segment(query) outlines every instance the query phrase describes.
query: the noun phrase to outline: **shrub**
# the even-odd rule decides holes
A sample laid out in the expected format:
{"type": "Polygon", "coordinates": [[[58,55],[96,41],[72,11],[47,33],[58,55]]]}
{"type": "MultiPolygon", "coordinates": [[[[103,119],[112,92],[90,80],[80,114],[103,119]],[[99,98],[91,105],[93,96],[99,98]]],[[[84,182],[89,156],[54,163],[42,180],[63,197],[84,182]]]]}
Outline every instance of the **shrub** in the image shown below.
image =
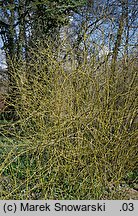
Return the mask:
{"type": "MultiPolygon", "coordinates": [[[[59,55],[59,49],[54,50],[48,46],[45,48],[40,46],[37,51],[31,50],[32,57],[28,63],[21,62],[16,68],[15,73],[13,73],[16,83],[16,96],[14,102],[14,106],[19,118],[16,122],[9,123],[12,130],[12,139],[5,138],[1,145],[2,153],[1,161],[2,167],[1,171],[3,188],[1,195],[1,199],[89,199],[101,199],[105,198],[120,199],[123,195],[118,192],[120,183],[129,172],[135,170],[137,166],[137,130],[135,122],[136,116],[137,99],[136,70],[134,63],[130,64],[127,69],[120,67],[120,62],[117,63],[115,72],[113,77],[110,63],[106,62],[98,68],[98,62],[91,60],[83,62],[78,65],[76,61],[69,61],[70,68],[67,72],[63,59],[59,55]],[[6,189],[4,184],[9,184],[6,189]],[[9,178],[5,180],[3,176],[9,178]]],[[[73,52],[70,52],[71,59],[74,59],[73,52]]]]}

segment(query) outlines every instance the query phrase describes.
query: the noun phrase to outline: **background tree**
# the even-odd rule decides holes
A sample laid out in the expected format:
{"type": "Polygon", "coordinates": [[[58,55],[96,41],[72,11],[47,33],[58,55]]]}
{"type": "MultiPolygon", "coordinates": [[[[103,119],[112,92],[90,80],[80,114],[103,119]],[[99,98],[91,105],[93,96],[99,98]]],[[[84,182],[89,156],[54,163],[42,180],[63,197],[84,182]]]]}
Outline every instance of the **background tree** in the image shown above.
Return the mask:
{"type": "Polygon", "coordinates": [[[2,49],[4,49],[6,56],[6,60],[8,68],[9,83],[10,89],[9,87],[9,92],[12,98],[16,98],[16,84],[12,72],[13,68],[17,68],[17,63],[23,60],[25,61],[29,61],[30,55],[30,51],[31,47],[34,47],[37,41],[41,41],[41,43],[49,37],[53,40],[57,40],[60,33],[60,28],[67,24],[71,13],[76,10],[84,4],[84,1],[74,1],[70,0],[66,1],[51,1],[47,0],[41,1],[33,0],[35,1],[29,0],[24,1],[22,0],[5,0],[0,2],[0,35],[2,39],[3,45],[2,49]]]}
{"type": "Polygon", "coordinates": [[[80,49],[80,53],[82,53],[83,47],[87,47],[88,52],[89,56],[96,55],[98,56],[99,51],[103,49],[103,46],[106,46],[109,50],[109,57],[112,55],[113,62],[117,62],[116,61],[119,56],[119,58],[130,54],[137,45],[137,33],[136,35],[137,27],[137,12],[138,6],[135,0],[131,1],[127,0],[116,1],[112,0],[104,1],[106,0],[102,0],[98,1],[88,1],[88,4],[81,8],[78,12],[74,13],[73,19],[71,27],[73,29],[72,33],[69,38],[72,38],[72,47],[79,47],[76,49],[80,49]]]}

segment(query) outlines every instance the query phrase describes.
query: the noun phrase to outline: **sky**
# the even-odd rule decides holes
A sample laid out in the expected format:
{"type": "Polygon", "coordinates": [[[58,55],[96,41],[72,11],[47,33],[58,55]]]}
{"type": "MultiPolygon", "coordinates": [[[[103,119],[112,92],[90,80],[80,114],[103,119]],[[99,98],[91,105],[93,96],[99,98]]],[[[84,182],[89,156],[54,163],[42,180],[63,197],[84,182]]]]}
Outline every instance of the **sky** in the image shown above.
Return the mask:
{"type": "Polygon", "coordinates": [[[2,45],[2,41],[0,37],[0,67],[2,68],[6,68],[6,61],[4,53],[1,49],[2,45]]]}
{"type": "Polygon", "coordinates": [[[6,65],[6,61],[4,53],[0,48],[0,67],[2,68],[6,68],[7,66],[6,65]]]}
{"type": "Polygon", "coordinates": [[[0,48],[0,67],[2,68],[6,68],[7,66],[6,65],[6,61],[4,53],[0,48]]]}

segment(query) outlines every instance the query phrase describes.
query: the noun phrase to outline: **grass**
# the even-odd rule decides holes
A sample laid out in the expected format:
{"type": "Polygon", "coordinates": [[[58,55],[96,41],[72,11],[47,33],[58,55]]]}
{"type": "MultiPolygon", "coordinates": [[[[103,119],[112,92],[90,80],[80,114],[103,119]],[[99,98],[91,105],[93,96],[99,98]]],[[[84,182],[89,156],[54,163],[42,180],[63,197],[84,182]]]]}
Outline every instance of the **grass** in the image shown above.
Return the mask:
{"type": "Polygon", "coordinates": [[[95,61],[85,61],[78,65],[73,60],[73,55],[71,52],[72,61],[69,66],[71,72],[67,72],[64,62],[59,58],[57,61],[58,51],[53,53],[51,48],[41,48],[36,51],[31,50],[32,60],[26,65],[22,62],[14,68],[12,73],[16,83],[16,96],[13,105],[19,118],[9,122],[1,122],[0,151],[0,179],[1,183],[0,194],[0,199],[107,199],[125,199],[125,193],[120,186],[122,182],[128,182],[131,177],[136,180],[137,160],[137,127],[136,123],[137,101],[137,87],[136,82],[137,78],[135,62],[130,62],[128,70],[122,68],[118,61],[115,72],[113,77],[110,63],[105,62],[99,69],[95,70],[99,63],[95,61]]]}

